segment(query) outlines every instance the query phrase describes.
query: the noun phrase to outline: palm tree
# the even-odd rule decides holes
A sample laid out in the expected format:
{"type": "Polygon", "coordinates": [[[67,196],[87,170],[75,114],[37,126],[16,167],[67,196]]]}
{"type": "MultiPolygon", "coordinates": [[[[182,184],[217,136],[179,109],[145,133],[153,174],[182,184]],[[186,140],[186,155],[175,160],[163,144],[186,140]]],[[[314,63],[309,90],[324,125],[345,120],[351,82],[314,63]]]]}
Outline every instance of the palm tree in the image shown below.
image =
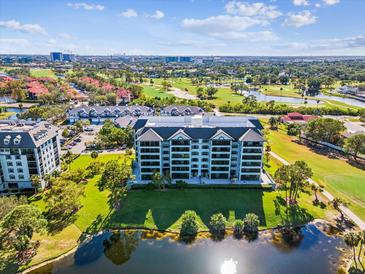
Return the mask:
{"type": "Polygon", "coordinates": [[[344,240],[346,244],[346,245],[353,249],[353,258],[355,263],[356,269],[357,267],[356,252],[356,248],[358,245],[360,241],[360,238],[358,234],[353,232],[350,232],[346,234],[345,233],[344,240]]]}
{"type": "Polygon", "coordinates": [[[341,209],[340,208],[341,205],[346,206],[347,203],[342,199],[340,198],[334,198],[331,202],[331,203],[335,210],[336,210],[340,213],[341,217],[341,222],[345,221],[344,220],[344,215],[341,209]]]}
{"type": "Polygon", "coordinates": [[[318,192],[322,192],[322,187],[316,184],[312,184],[311,187],[312,191],[314,192],[315,198],[314,202],[316,203],[320,202],[319,201],[317,194],[318,192]]]}
{"type": "Polygon", "coordinates": [[[360,247],[358,257],[359,262],[360,262],[362,253],[362,249],[365,244],[365,230],[361,231],[358,234],[360,245],[360,247]]]}
{"type": "Polygon", "coordinates": [[[37,191],[41,184],[41,181],[40,176],[36,175],[32,175],[30,179],[31,179],[31,183],[33,188],[34,188],[35,192],[36,195],[37,193],[37,191]]]}

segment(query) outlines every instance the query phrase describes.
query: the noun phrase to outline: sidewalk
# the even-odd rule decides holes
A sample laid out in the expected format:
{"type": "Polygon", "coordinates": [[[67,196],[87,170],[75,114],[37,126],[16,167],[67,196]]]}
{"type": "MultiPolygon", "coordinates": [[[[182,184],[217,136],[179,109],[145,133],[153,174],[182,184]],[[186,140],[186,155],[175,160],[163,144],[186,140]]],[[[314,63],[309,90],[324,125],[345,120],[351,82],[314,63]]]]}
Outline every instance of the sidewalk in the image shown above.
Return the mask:
{"type": "MultiPolygon", "coordinates": [[[[340,206],[341,211],[350,219],[361,229],[364,230],[365,228],[365,222],[359,218],[359,217],[348,208],[344,206],[340,206]]],[[[281,162],[285,165],[289,165],[290,163],[275,153],[271,151],[270,154],[272,156],[281,162]]],[[[330,201],[334,200],[334,196],[326,190],[323,190],[322,194],[330,201]]],[[[308,182],[311,184],[320,185],[309,177],[308,182]]]]}

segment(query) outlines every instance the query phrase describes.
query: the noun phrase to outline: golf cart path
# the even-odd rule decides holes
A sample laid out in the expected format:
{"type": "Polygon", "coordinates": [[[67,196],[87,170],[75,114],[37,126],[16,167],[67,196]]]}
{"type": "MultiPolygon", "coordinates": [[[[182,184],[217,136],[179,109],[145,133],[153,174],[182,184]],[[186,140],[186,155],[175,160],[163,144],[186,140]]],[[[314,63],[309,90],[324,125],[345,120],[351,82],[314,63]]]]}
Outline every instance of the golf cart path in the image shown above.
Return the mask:
{"type": "MultiPolygon", "coordinates": [[[[365,222],[361,219],[354,213],[348,208],[344,206],[340,205],[340,210],[350,219],[361,229],[364,230],[365,228],[365,222]]],[[[270,151],[270,155],[271,155],[275,158],[281,162],[285,165],[289,165],[290,163],[275,153],[274,152],[270,151]]],[[[326,190],[323,190],[322,194],[330,201],[334,200],[334,196],[326,190]]],[[[319,184],[313,180],[314,179],[309,178],[308,181],[311,185],[312,184],[319,186],[319,184]]]]}

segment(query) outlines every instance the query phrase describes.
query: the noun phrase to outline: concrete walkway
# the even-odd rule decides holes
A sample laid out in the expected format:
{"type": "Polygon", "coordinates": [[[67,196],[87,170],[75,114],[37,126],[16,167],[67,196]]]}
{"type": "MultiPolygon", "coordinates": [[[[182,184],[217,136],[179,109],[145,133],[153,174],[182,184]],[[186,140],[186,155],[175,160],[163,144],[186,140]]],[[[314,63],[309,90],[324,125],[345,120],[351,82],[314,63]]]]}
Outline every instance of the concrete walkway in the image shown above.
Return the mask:
{"type": "MultiPolygon", "coordinates": [[[[354,213],[348,208],[344,206],[341,205],[340,208],[341,211],[350,219],[361,229],[364,230],[365,228],[365,222],[362,220],[354,213]]],[[[289,165],[290,163],[275,153],[271,151],[270,154],[272,156],[281,162],[285,165],[289,165]]],[[[334,196],[326,190],[323,190],[322,194],[330,201],[334,200],[334,196]]],[[[312,184],[319,186],[319,184],[310,178],[309,177],[308,181],[311,185],[312,184]]]]}

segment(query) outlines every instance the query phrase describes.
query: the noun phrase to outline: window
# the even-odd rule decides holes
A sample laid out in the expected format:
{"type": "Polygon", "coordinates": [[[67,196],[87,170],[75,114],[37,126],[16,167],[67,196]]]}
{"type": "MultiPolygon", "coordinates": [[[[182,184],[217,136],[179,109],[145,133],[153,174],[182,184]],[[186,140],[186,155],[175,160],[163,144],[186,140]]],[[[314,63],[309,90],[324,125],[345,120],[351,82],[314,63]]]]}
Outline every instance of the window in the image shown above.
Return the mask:
{"type": "Polygon", "coordinates": [[[11,180],[15,180],[15,175],[9,175],[9,179],[11,180]]]}
{"type": "Polygon", "coordinates": [[[20,155],[16,155],[15,158],[16,160],[20,160],[21,158],[21,156],[20,155]]]}
{"type": "Polygon", "coordinates": [[[11,162],[7,162],[7,166],[13,166],[13,163],[11,162]]]}
{"type": "Polygon", "coordinates": [[[14,173],[14,169],[13,168],[9,168],[8,171],[10,173],[14,173]]]}
{"type": "Polygon", "coordinates": [[[22,166],[22,163],[20,162],[16,162],[16,166],[22,166]]]}
{"type": "Polygon", "coordinates": [[[20,175],[18,176],[19,180],[24,180],[24,175],[20,175]]]}
{"type": "Polygon", "coordinates": [[[19,173],[23,173],[23,169],[22,168],[18,168],[17,171],[19,173]]]}
{"type": "Polygon", "coordinates": [[[10,155],[6,155],[6,159],[9,160],[11,160],[11,156],[10,155]]]}

